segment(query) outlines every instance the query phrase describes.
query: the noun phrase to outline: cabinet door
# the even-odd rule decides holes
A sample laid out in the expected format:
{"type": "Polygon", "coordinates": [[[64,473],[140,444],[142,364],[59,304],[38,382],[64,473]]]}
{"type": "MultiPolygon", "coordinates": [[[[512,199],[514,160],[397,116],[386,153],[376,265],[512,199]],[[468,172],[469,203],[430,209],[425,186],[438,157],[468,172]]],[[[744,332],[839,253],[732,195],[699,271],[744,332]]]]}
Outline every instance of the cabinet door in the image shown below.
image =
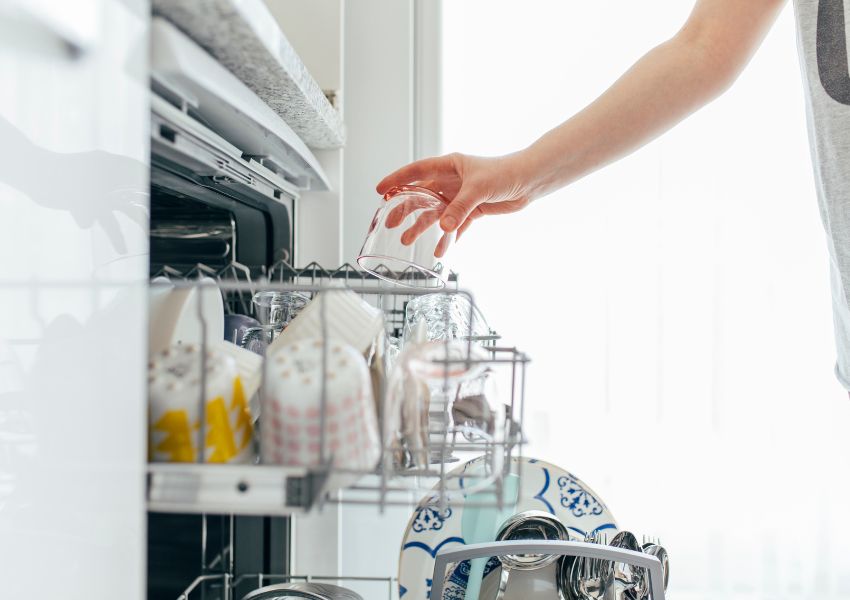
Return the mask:
{"type": "Polygon", "coordinates": [[[0,6],[0,445],[0,559],[4,597],[18,598],[33,594],[71,598],[143,598],[146,306],[148,215],[148,124],[147,31],[150,10],[145,0],[77,0],[65,4],[43,0],[9,0],[0,6]]]}

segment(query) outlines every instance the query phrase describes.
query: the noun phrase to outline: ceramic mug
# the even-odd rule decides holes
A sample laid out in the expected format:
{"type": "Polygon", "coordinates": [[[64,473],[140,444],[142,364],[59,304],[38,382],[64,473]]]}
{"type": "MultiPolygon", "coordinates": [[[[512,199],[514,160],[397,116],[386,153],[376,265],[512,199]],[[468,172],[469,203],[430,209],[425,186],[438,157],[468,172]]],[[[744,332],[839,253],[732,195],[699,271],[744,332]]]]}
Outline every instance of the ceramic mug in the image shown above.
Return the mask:
{"type": "Polygon", "coordinates": [[[262,462],[295,466],[317,467],[327,464],[342,470],[372,470],[378,462],[380,451],[377,423],[370,376],[365,360],[357,349],[340,341],[329,340],[326,346],[319,338],[286,345],[270,347],[267,359],[262,411],[261,436],[262,462]],[[322,414],[323,386],[326,401],[323,421],[322,414]]]}
{"type": "Polygon", "coordinates": [[[197,462],[198,455],[202,386],[205,387],[205,420],[204,461],[216,463],[247,463],[253,460],[252,440],[253,430],[251,411],[249,407],[250,391],[245,389],[237,360],[222,350],[214,348],[202,355],[200,347],[194,344],[180,344],[157,353],[151,359],[149,366],[149,455],[153,462],[197,462]]]}

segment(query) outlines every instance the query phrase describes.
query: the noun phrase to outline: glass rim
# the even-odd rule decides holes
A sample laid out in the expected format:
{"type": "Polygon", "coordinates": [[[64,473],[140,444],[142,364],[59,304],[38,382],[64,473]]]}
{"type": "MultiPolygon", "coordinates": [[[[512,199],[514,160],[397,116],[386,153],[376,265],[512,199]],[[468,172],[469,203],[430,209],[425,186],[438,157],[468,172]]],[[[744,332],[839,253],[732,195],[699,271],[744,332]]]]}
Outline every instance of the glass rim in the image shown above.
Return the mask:
{"type": "Polygon", "coordinates": [[[408,260],[385,255],[367,254],[362,254],[357,257],[357,262],[359,266],[372,275],[380,279],[405,288],[414,289],[430,289],[439,290],[447,287],[447,281],[444,276],[432,270],[408,260]],[[411,284],[402,279],[389,277],[380,271],[367,267],[363,261],[367,259],[375,259],[385,261],[390,261],[403,264],[413,268],[422,273],[436,279],[438,283],[438,287],[411,284]]]}
{"type": "Polygon", "coordinates": [[[426,196],[445,205],[449,205],[449,200],[440,194],[440,193],[424,187],[415,185],[402,185],[392,187],[383,195],[383,199],[388,202],[403,194],[416,194],[426,196]]]}
{"type": "Polygon", "coordinates": [[[296,291],[289,291],[285,292],[264,290],[255,293],[252,297],[252,302],[262,307],[283,306],[292,306],[301,303],[305,304],[311,300],[307,295],[296,291]],[[293,300],[297,298],[297,302],[293,300]]]}

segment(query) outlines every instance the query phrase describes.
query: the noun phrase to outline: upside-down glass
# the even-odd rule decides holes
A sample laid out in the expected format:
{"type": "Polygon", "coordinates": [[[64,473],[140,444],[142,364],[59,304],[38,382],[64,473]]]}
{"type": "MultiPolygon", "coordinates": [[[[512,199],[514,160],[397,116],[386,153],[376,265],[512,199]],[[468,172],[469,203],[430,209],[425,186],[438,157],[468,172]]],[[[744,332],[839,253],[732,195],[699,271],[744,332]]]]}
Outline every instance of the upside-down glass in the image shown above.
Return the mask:
{"type": "Polygon", "coordinates": [[[387,192],[373,219],[365,241],[357,260],[361,268],[384,280],[406,287],[442,289],[448,280],[449,271],[443,257],[455,238],[454,232],[446,234],[440,227],[439,220],[448,204],[447,200],[433,191],[417,186],[398,186],[387,192]]]}
{"type": "Polygon", "coordinates": [[[278,328],[278,332],[287,326],[300,310],[310,302],[310,298],[298,292],[261,291],[255,294],[252,301],[255,307],[255,311],[258,319],[262,325],[266,326],[270,325],[278,328]]]}
{"type": "Polygon", "coordinates": [[[478,307],[471,304],[468,296],[462,294],[441,292],[414,297],[405,306],[405,320],[402,340],[407,341],[420,321],[424,321],[427,340],[470,339],[474,341],[484,341],[496,339],[478,307]]]}
{"type": "Polygon", "coordinates": [[[255,294],[252,299],[259,324],[253,327],[249,327],[243,331],[240,345],[245,348],[257,354],[264,356],[267,348],[300,311],[305,306],[310,302],[310,298],[303,294],[295,292],[262,291],[255,294]]]}

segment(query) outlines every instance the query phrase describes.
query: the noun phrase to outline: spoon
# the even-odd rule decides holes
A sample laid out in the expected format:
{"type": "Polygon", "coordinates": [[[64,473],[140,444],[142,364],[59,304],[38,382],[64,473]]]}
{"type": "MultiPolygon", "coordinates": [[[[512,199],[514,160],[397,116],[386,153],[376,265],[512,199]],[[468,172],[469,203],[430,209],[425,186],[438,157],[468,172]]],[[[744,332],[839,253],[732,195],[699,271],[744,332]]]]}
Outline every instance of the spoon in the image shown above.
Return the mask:
{"type": "Polygon", "coordinates": [[[644,553],[654,556],[661,562],[662,571],[663,587],[666,593],[669,580],[669,559],[668,554],[665,548],[657,544],[646,544],[643,548],[644,553]]]}
{"type": "MultiPolygon", "coordinates": [[[[617,600],[623,598],[630,600],[640,600],[645,596],[644,592],[646,588],[646,574],[645,569],[620,562],[614,562],[609,565],[613,596],[617,600]]],[[[622,531],[613,538],[610,544],[613,547],[639,552],[643,550],[632,532],[622,531]]]]}
{"type": "MultiPolygon", "coordinates": [[[[496,538],[499,541],[532,540],[553,540],[570,541],[569,532],[559,519],[548,513],[533,510],[519,513],[511,517],[501,526],[496,538]]],[[[529,554],[527,555],[503,555],[498,557],[501,564],[501,570],[499,586],[496,600],[504,600],[509,579],[512,570],[523,571],[531,571],[543,568],[559,560],[559,555],[539,554],[529,554]]]]}

